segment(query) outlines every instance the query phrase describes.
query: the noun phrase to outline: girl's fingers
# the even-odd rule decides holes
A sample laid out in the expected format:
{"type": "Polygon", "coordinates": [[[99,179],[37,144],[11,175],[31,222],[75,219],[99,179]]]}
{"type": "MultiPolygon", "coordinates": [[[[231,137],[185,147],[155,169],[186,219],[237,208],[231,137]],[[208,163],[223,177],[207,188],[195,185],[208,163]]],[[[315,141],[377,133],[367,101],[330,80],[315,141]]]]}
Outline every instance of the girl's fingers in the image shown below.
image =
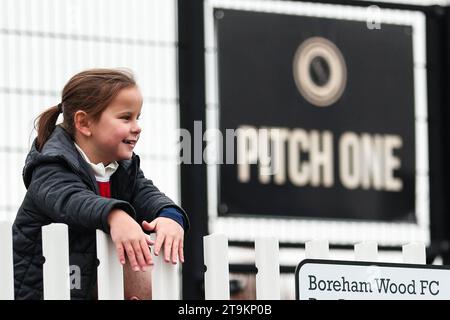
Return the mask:
{"type": "Polygon", "coordinates": [[[152,240],[149,235],[146,235],[145,238],[147,245],[154,245],[155,243],[156,242],[152,240]]]}
{"type": "Polygon", "coordinates": [[[164,250],[164,258],[166,262],[170,262],[171,251],[173,244],[173,238],[169,237],[166,237],[165,241],[164,250]]]}
{"type": "Polygon", "coordinates": [[[125,242],[125,248],[128,258],[129,262],[131,266],[134,271],[139,271],[139,267],[137,262],[133,247],[132,246],[128,241],[126,244],[125,242]]]}
{"type": "Polygon", "coordinates": [[[119,261],[123,266],[125,263],[125,258],[124,249],[122,245],[123,244],[119,244],[117,245],[116,246],[116,250],[119,261]]]}
{"type": "Polygon", "coordinates": [[[180,240],[179,251],[179,257],[181,262],[184,263],[184,248],[183,239],[180,240]]]}
{"type": "Polygon", "coordinates": [[[157,233],[156,238],[156,240],[154,248],[154,252],[156,256],[158,256],[161,249],[161,247],[164,241],[165,236],[163,234],[159,233],[157,233]]]}
{"type": "Polygon", "coordinates": [[[172,263],[175,264],[177,263],[178,254],[179,244],[179,240],[175,240],[174,242],[173,240],[172,251],[172,263]]]}
{"type": "Polygon", "coordinates": [[[142,224],[143,229],[147,231],[154,231],[154,230],[156,227],[156,222],[154,221],[150,223],[146,222],[148,221],[143,221],[142,224]]]}
{"type": "Polygon", "coordinates": [[[151,265],[153,264],[151,255],[149,247],[147,243],[147,241],[143,240],[141,242],[141,246],[143,254],[145,258],[147,265],[151,265]]]}
{"type": "Polygon", "coordinates": [[[132,245],[135,253],[136,259],[138,263],[141,270],[141,271],[145,271],[144,268],[145,268],[147,264],[145,260],[144,255],[142,251],[141,245],[139,241],[134,241],[132,245]]]}

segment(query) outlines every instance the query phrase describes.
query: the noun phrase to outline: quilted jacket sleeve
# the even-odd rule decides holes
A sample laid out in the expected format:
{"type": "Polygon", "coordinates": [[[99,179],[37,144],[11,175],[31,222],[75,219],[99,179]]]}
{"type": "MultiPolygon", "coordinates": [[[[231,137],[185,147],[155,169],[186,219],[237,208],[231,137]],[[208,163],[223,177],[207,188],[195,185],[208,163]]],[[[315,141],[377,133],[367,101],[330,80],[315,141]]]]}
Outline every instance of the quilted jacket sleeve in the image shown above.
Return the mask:
{"type": "Polygon", "coordinates": [[[62,163],[51,163],[44,166],[37,167],[33,173],[33,177],[28,189],[35,204],[40,207],[42,212],[48,216],[54,223],[64,223],[71,227],[79,229],[100,229],[109,234],[109,226],[107,222],[108,215],[113,208],[118,208],[124,210],[134,218],[135,214],[134,208],[126,201],[101,197],[91,190],[88,187],[79,176],[69,170],[62,163]]]}
{"type": "Polygon", "coordinates": [[[182,208],[178,206],[155,186],[151,180],[145,178],[144,174],[141,169],[139,169],[131,203],[136,211],[138,223],[140,223],[144,220],[150,221],[156,218],[158,214],[163,208],[170,207],[176,208],[183,216],[185,224],[185,231],[189,230],[189,222],[187,214],[182,208]]]}

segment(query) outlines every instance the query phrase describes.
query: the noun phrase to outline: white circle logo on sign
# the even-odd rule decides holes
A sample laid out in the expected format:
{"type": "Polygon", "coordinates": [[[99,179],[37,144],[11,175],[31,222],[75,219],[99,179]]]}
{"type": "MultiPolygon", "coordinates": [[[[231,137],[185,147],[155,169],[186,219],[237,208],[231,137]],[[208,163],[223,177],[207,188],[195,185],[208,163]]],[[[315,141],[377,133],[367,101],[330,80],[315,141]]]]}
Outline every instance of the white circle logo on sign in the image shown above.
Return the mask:
{"type": "Polygon", "coordinates": [[[297,87],[303,97],[312,104],[319,107],[326,107],[336,102],[341,96],[345,89],[347,77],[347,71],[345,62],[341,52],[333,42],[321,37],[313,37],[304,41],[298,48],[295,54],[293,66],[294,79],[297,87]]]}

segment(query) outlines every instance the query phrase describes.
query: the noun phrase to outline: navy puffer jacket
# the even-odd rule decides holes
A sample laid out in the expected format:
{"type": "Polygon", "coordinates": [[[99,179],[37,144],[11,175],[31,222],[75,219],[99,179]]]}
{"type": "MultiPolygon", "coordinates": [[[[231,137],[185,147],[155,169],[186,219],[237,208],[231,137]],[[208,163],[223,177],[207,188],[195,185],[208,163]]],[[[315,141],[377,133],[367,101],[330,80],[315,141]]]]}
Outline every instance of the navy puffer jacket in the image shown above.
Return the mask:
{"type": "Polygon", "coordinates": [[[66,223],[69,229],[70,266],[77,265],[81,271],[81,286],[71,290],[71,299],[90,299],[96,285],[97,267],[95,232],[97,228],[109,234],[108,216],[113,208],[119,208],[125,211],[140,224],[143,220],[152,221],[164,207],[174,207],[182,213],[184,217],[186,232],[189,227],[189,221],[185,212],[154,186],[151,180],[146,179],[140,167],[139,157],[134,154],[131,160],[119,161],[119,167],[111,177],[111,198],[100,197],[95,177],[91,172],[89,166],[76,149],[70,136],[62,127],[57,126],[40,153],[34,144],[27,157],[23,173],[23,178],[27,191],[13,225],[13,235],[15,299],[43,299],[43,265],[41,227],[51,223],[66,223]]]}

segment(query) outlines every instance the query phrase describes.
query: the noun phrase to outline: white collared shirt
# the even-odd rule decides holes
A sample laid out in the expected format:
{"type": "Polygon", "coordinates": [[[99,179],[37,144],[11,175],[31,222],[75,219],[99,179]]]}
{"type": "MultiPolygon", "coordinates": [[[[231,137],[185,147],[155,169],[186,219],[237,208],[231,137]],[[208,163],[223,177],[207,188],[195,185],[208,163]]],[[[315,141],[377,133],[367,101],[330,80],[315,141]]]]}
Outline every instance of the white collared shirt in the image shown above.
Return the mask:
{"type": "Polygon", "coordinates": [[[112,162],[105,167],[103,163],[101,162],[97,164],[92,163],[82,149],[74,142],[74,144],[77,149],[80,153],[84,159],[89,165],[93,171],[94,175],[95,175],[96,181],[103,182],[107,182],[111,179],[110,178],[114,173],[117,169],[119,165],[117,161],[112,162]]]}

